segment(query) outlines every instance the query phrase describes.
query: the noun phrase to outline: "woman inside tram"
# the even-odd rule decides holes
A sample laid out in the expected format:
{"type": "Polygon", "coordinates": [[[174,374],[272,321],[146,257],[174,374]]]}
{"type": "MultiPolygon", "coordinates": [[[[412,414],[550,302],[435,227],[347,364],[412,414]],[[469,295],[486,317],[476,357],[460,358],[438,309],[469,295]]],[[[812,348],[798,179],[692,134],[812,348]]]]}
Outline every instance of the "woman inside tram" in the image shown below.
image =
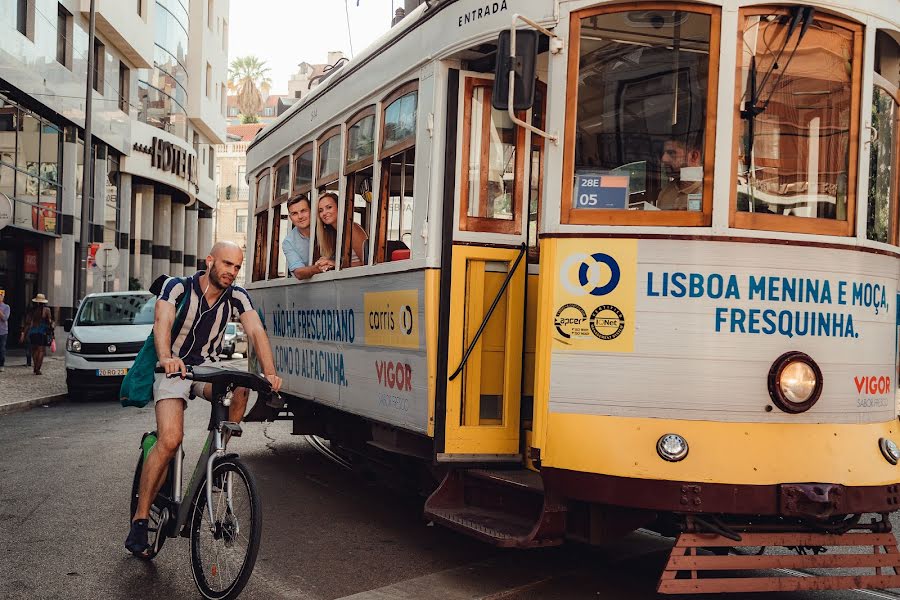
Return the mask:
{"type": "MultiPolygon", "coordinates": [[[[338,197],[336,193],[328,191],[320,195],[318,202],[318,213],[316,239],[318,250],[319,258],[316,264],[323,264],[330,268],[334,267],[336,254],[335,249],[337,236],[338,204],[338,197]]],[[[367,234],[359,224],[352,221],[350,239],[350,266],[358,266],[365,263],[367,234]]]]}

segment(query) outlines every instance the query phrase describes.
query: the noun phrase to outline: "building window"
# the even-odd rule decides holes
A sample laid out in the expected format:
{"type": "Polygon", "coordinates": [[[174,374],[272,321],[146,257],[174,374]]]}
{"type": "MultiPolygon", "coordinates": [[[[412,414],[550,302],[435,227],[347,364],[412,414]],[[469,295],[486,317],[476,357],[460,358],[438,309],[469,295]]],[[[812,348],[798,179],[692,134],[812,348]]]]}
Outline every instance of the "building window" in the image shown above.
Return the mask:
{"type": "Polygon", "coordinates": [[[212,73],[211,65],[207,62],[206,69],[206,76],[205,89],[207,98],[211,97],[212,81],[211,83],[212,73]]]}
{"type": "Polygon", "coordinates": [[[95,38],[94,42],[93,65],[94,69],[93,73],[92,84],[93,89],[102,95],[104,86],[105,45],[95,38]]]}
{"type": "Polygon", "coordinates": [[[247,230],[247,223],[248,213],[247,209],[239,209],[236,211],[235,230],[236,233],[241,233],[246,234],[247,230]]]}
{"type": "Polygon", "coordinates": [[[222,49],[227,51],[228,35],[228,22],[223,20],[222,43],[222,49]]]}
{"type": "Polygon", "coordinates": [[[215,153],[214,148],[210,145],[208,156],[208,174],[210,179],[214,179],[214,175],[215,153]]]}
{"type": "Polygon", "coordinates": [[[214,13],[214,0],[208,0],[208,26],[211,31],[213,29],[214,13]]]}
{"type": "Polygon", "coordinates": [[[119,107],[122,112],[129,113],[130,85],[130,71],[123,62],[120,62],[119,67],[119,107]]]}
{"type": "Polygon", "coordinates": [[[33,41],[34,37],[34,0],[16,0],[15,4],[16,8],[16,27],[19,32],[33,41]]]}
{"type": "Polygon", "coordinates": [[[143,17],[143,8],[142,6],[143,0],[137,0],[137,12],[138,16],[143,17]]]}
{"type": "Polygon", "coordinates": [[[56,61],[70,69],[72,68],[72,47],[70,41],[72,37],[72,16],[61,4],[58,5],[57,24],[56,61]]]}

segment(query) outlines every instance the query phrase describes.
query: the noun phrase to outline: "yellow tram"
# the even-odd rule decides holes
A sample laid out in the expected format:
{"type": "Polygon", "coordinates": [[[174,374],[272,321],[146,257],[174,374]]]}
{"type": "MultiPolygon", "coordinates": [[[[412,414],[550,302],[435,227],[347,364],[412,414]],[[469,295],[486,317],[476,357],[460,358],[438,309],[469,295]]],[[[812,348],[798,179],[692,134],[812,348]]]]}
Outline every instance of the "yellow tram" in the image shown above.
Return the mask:
{"type": "Polygon", "coordinates": [[[894,0],[763,3],[755,1],[437,0],[421,4],[367,50],[339,68],[255,139],[247,152],[254,229],[248,261],[252,294],[272,340],[295,433],[317,433],[348,451],[429,465],[440,481],[425,505],[428,518],[500,546],[533,547],[574,539],[594,543],[646,526],[678,537],[658,589],[664,593],[900,586],[900,577],[882,570],[900,563],[888,516],[900,506],[900,434],[897,417],[900,142],[900,4],[894,0]],[[299,282],[289,271],[282,246],[291,233],[288,204],[306,196],[313,218],[306,250],[310,261],[331,258],[335,268],[299,282]],[[700,549],[740,546],[833,547],[869,545],[870,555],[710,555],[700,549]],[[875,567],[875,574],[805,578],[731,577],[733,570],[784,567],[875,567]]]}

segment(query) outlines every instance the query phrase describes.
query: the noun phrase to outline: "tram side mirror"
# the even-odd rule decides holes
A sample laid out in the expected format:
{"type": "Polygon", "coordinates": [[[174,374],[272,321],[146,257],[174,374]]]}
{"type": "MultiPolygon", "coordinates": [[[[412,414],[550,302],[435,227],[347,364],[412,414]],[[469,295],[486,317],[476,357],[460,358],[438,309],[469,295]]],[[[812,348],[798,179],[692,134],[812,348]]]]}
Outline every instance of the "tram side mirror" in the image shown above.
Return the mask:
{"type": "Polygon", "coordinates": [[[515,58],[510,58],[511,35],[509,30],[504,30],[498,36],[494,83],[492,97],[492,107],[498,110],[506,111],[508,106],[510,69],[515,72],[513,107],[516,111],[528,110],[533,107],[534,101],[536,64],[538,52],[538,32],[533,30],[516,30],[516,47],[515,58]]]}

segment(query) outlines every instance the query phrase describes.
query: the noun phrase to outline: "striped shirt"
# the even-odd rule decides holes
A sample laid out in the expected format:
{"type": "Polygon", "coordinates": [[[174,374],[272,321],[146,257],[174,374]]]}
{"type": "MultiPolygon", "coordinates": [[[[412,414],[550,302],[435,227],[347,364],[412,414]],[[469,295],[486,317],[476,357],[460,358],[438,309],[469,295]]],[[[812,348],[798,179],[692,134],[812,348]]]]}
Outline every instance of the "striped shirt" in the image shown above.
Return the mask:
{"type": "Polygon", "coordinates": [[[185,364],[195,366],[208,362],[215,362],[221,350],[226,325],[232,317],[241,315],[248,310],[254,310],[248,292],[241,287],[231,286],[224,290],[218,299],[212,306],[208,305],[199,284],[199,280],[205,271],[200,271],[192,276],[183,278],[175,277],[168,278],[165,282],[159,299],[170,303],[178,307],[185,290],[189,290],[190,295],[183,324],[172,341],[172,354],[182,359],[185,364]]]}

